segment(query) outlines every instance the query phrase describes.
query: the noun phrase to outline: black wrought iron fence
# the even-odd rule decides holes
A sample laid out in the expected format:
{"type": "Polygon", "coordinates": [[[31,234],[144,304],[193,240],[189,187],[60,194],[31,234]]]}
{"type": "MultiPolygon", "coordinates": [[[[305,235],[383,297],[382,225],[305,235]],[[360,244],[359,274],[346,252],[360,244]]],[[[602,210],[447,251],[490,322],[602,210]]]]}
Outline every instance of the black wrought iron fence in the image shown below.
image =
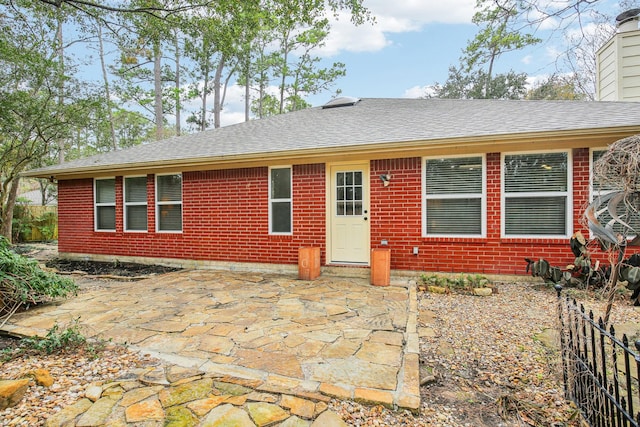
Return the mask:
{"type": "Polygon", "coordinates": [[[585,312],[585,307],[569,297],[563,298],[561,294],[562,287],[557,286],[558,298],[558,318],[560,325],[560,341],[562,352],[562,360],[563,376],[566,398],[575,402],[587,422],[592,426],[603,427],[640,426],[640,341],[633,342],[637,352],[630,350],[627,334],[618,339],[613,324],[607,328],[602,319],[595,320],[593,311],[585,312]]]}

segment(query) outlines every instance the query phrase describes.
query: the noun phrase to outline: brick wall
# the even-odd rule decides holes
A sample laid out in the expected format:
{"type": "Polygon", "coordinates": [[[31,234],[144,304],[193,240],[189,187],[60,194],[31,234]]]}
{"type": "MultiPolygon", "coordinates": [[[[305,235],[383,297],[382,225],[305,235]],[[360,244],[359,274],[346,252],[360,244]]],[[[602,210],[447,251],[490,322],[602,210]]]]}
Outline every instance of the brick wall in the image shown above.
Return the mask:
{"type": "MultiPolygon", "coordinates": [[[[388,247],[392,251],[391,268],[426,271],[455,272],[472,272],[488,274],[526,274],[524,258],[545,258],[553,265],[564,266],[574,261],[567,239],[525,239],[501,238],[501,191],[500,153],[488,153],[486,157],[487,165],[487,229],[486,238],[422,238],[421,158],[412,158],[371,161],[371,229],[372,248],[388,247]],[[393,176],[388,187],[383,186],[379,176],[388,173],[393,176]],[[419,255],[413,255],[413,247],[418,247],[419,255]],[[388,246],[380,245],[383,239],[388,241],[388,246]]],[[[586,237],[588,233],[579,222],[589,196],[589,149],[578,149],[573,151],[574,195],[573,201],[574,219],[574,231],[581,230],[586,237]]]]}
{"type": "Polygon", "coordinates": [[[148,205],[148,232],[123,232],[122,177],[116,178],[116,232],[95,232],[93,221],[93,181],[89,179],[61,181],[59,185],[59,252],[106,254],[130,256],[229,261],[243,261],[263,263],[297,263],[298,247],[320,246],[324,264],[325,241],[325,169],[323,164],[293,166],[293,199],[294,219],[292,236],[268,235],[268,168],[256,168],[192,172],[183,173],[183,233],[155,233],[154,176],[149,174],[147,183],[148,205]]]}
{"type": "MultiPolygon", "coordinates": [[[[149,232],[143,233],[123,232],[122,177],[116,178],[117,212],[116,232],[95,232],[93,221],[93,181],[89,179],[63,181],[59,182],[59,251],[64,252],[207,260],[297,264],[298,248],[306,246],[321,247],[322,266],[326,264],[325,164],[293,165],[293,236],[268,235],[268,167],[183,173],[183,233],[155,233],[154,175],[147,176],[149,232]]],[[[553,265],[563,266],[574,261],[566,239],[501,239],[500,153],[488,153],[487,158],[487,238],[422,238],[421,158],[411,158],[370,161],[370,206],[371,248],[382,248],[381,241],[386,239],[392,252],[391,269],[452,272],[474,272],[488,274],[525,274],[525,258],[545,258],[553,265]],[[380,174],[392,174],[390,186],[385,187],[380,179],[380,174]],[[413,247],[418,247],[418,255],[413,254],[413,247]]],[[[587,232],[581,224],[581,216],[589,197],[589,149],[575,149],[573,153],[573,189],[574,231],[580,230],[588,237],[587,232]]],[[[596,259],[607,260],[602,255],[596,259]]]]}

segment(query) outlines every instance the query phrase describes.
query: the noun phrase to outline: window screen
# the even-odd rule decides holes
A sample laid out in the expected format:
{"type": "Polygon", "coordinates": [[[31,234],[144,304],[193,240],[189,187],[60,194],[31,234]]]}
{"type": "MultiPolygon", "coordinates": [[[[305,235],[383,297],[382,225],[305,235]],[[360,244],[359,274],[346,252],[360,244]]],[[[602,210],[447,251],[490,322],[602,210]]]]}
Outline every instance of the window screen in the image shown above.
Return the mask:
{"type": "Polygon", "coordinates": [[[484,165],[484,160],[482,156],[475,157],[447,158],[426,159],[424,165],[424,186],[425,190],[424,199],[424,216],[426,235],[479,235],[483,234],[482,225],[482,212],[484,193],[483,173],[484,165]]]}
{"type": "Polygon", "coordinates": [[[129,231],[147,231],[147,179],[144,175],[143,177],[128,177],[124,179],[125,219],[125,229],[129,231]]]}
{"type": "Polygon", "coordinates": [[[115,231],[116,227],[115,179],[111,179],[103,179],[95,180],[95,229],[102,231],[115,231]]]}
{"type": "Polygon", "coordinates": [[[521,154],[504,156],[503,180],[504,184],[504,235],[533,236],[541,235],[556,236],[564,236],[568,234],[567,227],[569,192],[569,159],[568,152],[521,154]]]}
{"type": "Polygon", "coordinates": [[[157,186],[156,191],[157,215],[157,227],[158,231],[182,231],[182,177],[179,173],[172,175],[161,175],[156,177],[157,186]]]}
{"type": "Polygon", "coordinates": [[[288,234],[292,232],[292,179],[291,168],[274,168],[270,169],[270,187],[269,192],[270,196],[269,215],[269,229],[270,233],[279,234],[288,234]]]}

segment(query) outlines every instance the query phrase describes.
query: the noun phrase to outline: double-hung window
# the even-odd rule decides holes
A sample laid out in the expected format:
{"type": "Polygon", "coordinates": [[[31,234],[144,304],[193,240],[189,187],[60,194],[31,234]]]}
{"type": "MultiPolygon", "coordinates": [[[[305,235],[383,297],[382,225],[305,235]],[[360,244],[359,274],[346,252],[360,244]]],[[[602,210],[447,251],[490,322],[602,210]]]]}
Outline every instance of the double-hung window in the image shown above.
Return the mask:
{"type": "Polygon", "coordinates": [[[142,176],[138,177],[124,177],[124,227],[126,231],[147,231],[147,176],[142,176]]]}
{"type": "Polygon", "coordinates": [[[182,231],[182,174],[172,174],[170,175],[156,175],[156,229],[160,232],[178,232],[182,231]]]}
{"type": "Polygon", "coordinates": [[[96,179],[94,182],[94,198],[95,204],[94,208],[95,228],[96,231],[116,231],[116,213],[115,178],[110,178],[108,179],[96,179]]]}
{"type": "Polygon", "coordinates": [[[269,180],[269,234],[292,234],[292,171],[290,167],[274,167],[269,170],[270,179],[269,180]]]}
{"type": "Polygon", "coordinates": [[[503,235],[507,237],[567,237],[570,233],[571,209],[571,157],[568,151],[555,152],[520,154],[503,154],[503,160],[502,199],[503,235]]]}
{"type": "Polygon", "coordinates": [[[423,164],[423,236],[484,236],[484,232],[485,188],[485,156],[471,156],[464,157],[426,158],[423,164]]]}

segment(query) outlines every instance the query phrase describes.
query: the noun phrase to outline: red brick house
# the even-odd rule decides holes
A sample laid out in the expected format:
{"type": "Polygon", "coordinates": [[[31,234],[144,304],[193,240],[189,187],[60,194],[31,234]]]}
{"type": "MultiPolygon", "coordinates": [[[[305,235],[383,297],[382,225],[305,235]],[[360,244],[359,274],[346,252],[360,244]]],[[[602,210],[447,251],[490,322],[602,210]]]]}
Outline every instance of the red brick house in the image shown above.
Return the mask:
{"type": "Polygon", "coordinates": [[[640,132],[640,103],[616,102],[530,101],[342,98],[327,105],[171,139],[28,172],[26,176],[50,177],[58,181],[59,254],[70,258],[150,262],[233,268],[293,269],[297,265],[299,247],[320,247],[322,266],[369,266],[371,248],[391,248],[391,270],[470,272],[490,274],[524,274],[524,257],[543,257],[558,265],[573,261],[567,239],[581,228],[580,217],[591,196],[591,168],[594,157],[611,142],[640,132]]]}

